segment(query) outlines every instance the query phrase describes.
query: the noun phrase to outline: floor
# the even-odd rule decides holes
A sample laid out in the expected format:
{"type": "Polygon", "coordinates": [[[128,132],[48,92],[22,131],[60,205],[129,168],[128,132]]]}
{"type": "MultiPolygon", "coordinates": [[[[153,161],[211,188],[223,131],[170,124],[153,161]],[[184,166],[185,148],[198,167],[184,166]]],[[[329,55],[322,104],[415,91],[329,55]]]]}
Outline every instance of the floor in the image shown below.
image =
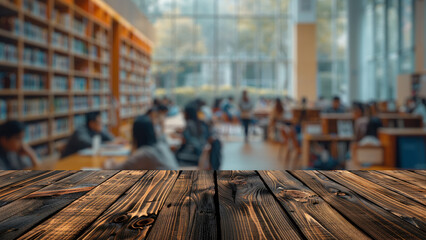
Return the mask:
{"type": "Polygon", "coordinates": [[[282,159],[278,160],[278,155],[280,147],[279,143],[275,143],[268,141],[264,141],[262,137],[263,135],[260,129],[256,129],[256,134],[251,133],[249,142],[245,143],[241,127],[237,125],[229,127],[223,127],[220,129],[220,133],[223,144],[223,160],[221,170],[268,170],[289,169],[285,165],[282,159]],[[228,134],[224,133],[228,130],[228,134]]]}

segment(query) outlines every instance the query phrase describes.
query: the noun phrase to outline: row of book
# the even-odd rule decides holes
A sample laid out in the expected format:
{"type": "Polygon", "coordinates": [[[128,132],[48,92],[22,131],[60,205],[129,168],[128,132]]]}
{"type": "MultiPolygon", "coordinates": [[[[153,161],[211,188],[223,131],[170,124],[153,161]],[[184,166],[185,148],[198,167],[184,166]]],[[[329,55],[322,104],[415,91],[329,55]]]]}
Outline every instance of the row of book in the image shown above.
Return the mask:
{"type": "Polygon", "coordinates": [[[89,52],[87,44],[83,41],[75,38],[73,40],[73,50],[74,52],[79,54],[88,55],[89,52]]]}
{"type": "Polygon", "coordinates": [[[24,35],[26,38],[40,43],[47,44],[48,40],[48,30],[37,25],[33,24],[30,22],[25,22],[24,25],[24,35]]]}
{"type": "Polygon", "coordinates": [[[69,99],[66,97],[55,97],[54,100],[54,109],[55,113],[59,114],[63,113],[67,113],[69,109],[69,99]]]}
{"type": "Polygon", "coordinates": [[[25,47],[24,50],[23,62],[28,65],[36,66],[41,67],[46,67],[47,65],[47,53],[37,48],[25,47]]]}
{"type": "Polygon", "coordinates": [[[87,96],[74,96],[73,103],[73,107],[74,111],[82,111],[87,110],[89,109],[89,105],[88,98],[87,96]]]}
{"type": "Polygon", "coordinates": [[[55,23],[61,25],[65,28],[68,28],[70,25],[71,27],[71,19],[70,14],[66,12],[62,12],[58,9],[54,8],[51,15],[51,20],[55,23]]]}
{"type": "Polygon", "coordinates": [[[86,91],[87,89],[87,79],[85,78],[78,77],[74,77],[73,88],[74,91],[86,91]]]}
{"type": "Polygon", "coordinates": [[[144,87],[143,86],[130,84],[124,83],[120,83],[120,92],[127,93],[141,93],[144,89],[144,87]]]}
{"type": "Polygon", "coordinates": [[[25,98],[23,104],[23,115],[24,117],[35,116],[43,115],[47,114],[49,109],[48,100],[47,98],[25,98]]]}
{"type": "Polygon", "coordinates": [[[23,8],[28,11],[32,13],[34,15],[43,18],[47,18],[47,8],[46,1],[30,0],[24,0],[23,3],[23,8]]]}
{"type": "Polygon", "coordinates": [[[79,35],[86,36],[88,24],[88,20],[85,18],[80,19],[74,18],[73,25],[73,27],[74,33],[79,35]]]}
{"type": "Polygon", "coordinates": [[[52,89],[55,91],[67,91],[69,89],[68,82],[68,78],[64,76],[54,76],[53,78],[52,89]]]}
{"type": "Polygon", "coordinates": [[[0,29],[18,35],[20,31],[20,21],[18,17],[16,16],[0,16],[0,29]]]}
{"type": "Polygon", "coordinates": [[[52,35],[52,45],[58,48],[60,48],[64,50],[68,50],[69,46],[69,40],[68,36],[60,32],[55,31],[52,35]]]}
{"type": "Polygon", "coordinates": [[[48,122],[46,121],[42,121],[38,122],[35,122],[27,124],[25,130],[25,142],[30,142],[45,139],[48,137],[48,122]]]}
{"type": "Polygon", "coordinates": [[[61,119],[57,119],[54,121],[52,129],[53,135],[58,135],[66,133],[68,133],[70,129],[69,119],[67,118],[59,118],[61,119]]]}
{"type": "Polygon", "coordinates": [[[97,41],[101,43],[105,46],[107,45],[108,41],[108,37],[107,33],[103,30],[99,30],[94,32],[94,39],[97,41]]]}
{"type": "Polygon", "coordinates": [[[17,46],[13,44],[2,42],[0,42],[0,61],[5,61],[15,63],[18,61],[18,57],[17,46]]]}
{"type": "Polygon", "coordinates": [[[54,53],[52,61],[53,68],[64,71],[69,71],[70,67],[70,58],[66,56],[54,53]]]}
{"type": "Polygon", "coordinates": [[[3,99],[0,99],[0,121],[3,121],[7,119],[7,114],[8,116],[7,112],[8,108],[7,107],[7,101],[3,99]]]}
{"type": "Polygon", "coordinates": [[[23,75],[23,89],[26,90],[32,90],[30,91],[38,90],[42,90],[46,89],[46,75],[27,73],[23,75]]]}
{"type": "Polygon", "coordinates": [[[17,87],[17,74],[14,72],[0,71],[0,90],[5,89],[16,89],[17,87]]]}

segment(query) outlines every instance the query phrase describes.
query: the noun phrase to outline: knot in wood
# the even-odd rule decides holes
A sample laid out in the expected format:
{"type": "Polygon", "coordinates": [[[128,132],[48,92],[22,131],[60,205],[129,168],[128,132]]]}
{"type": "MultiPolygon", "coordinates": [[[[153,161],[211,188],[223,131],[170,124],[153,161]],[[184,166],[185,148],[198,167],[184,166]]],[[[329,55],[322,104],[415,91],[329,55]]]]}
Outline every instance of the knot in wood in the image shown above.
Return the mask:
{"type": "Polygon", "coordinates": [[[121,223],[126,221],[130,218],[125,214],[121,214],[123,215],[116,216],[113,218],[113,222],[116,223],[121,223]]]}
{"type": "Polygon", "coordinates": [[[135,220],[130,226],[131,228],[136,229],[143,229],[145,227],[154,223],[155,220],[156,219],[148,217],[150,218],[140,218],[135,220]]]}

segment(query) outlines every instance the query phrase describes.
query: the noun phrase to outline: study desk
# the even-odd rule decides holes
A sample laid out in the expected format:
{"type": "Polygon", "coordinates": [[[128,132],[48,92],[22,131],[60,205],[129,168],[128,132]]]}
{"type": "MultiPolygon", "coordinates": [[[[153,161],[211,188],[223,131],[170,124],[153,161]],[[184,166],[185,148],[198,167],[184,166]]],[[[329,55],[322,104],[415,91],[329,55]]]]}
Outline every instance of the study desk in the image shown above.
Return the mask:
{"type": "Polygon", "coordinates": [[[302,151],[302,167],[304,168],[309,167],[310,162],[310,158],[311,146],[313,142],[326,142],[330,143],[330,154],[335,158],[337,158],[338,152],[338,143],[342,142],[347,143],[349,143],[355,140],[354,137],[344,137],[336,135],[321,134],[317,135],[308,134],[304,134],[303,136],[302,151]]]}
{"type": "Polygon", "coordinates": [[[426,183],[426,171],[232,171],[24,171],[0,171],[0,239],[192,239],[426,239],[426,209],[425,205],[426,183]]]}
{"type": "MultiPolygon", "coordinates": [[[[387,128],[383,128],[379,130],[379,138],[384,148],[384,152],[385,160],[384,165],[388,167],[399,167],[398,164],[399,160],[398,159],[398,139],[401,137],[417,137],[426,139],[426,129],[418,128],[407,128],[403,129],[387,128]]],[[[424,149],[418,149],[423,151],[424,149]]]]}

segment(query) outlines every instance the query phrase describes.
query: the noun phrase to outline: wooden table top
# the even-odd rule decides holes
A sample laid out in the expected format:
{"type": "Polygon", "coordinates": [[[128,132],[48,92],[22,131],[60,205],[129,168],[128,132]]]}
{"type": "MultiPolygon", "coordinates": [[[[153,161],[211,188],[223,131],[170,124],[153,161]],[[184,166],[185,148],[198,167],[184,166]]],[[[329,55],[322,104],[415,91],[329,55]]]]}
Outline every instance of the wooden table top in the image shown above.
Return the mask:
{"type": "Polygon", "coordinates": [[[334,239],[426,239],[426,171],[9,171],[8,171],[0,171],[0,239],[137,239],[334,239]]]}

